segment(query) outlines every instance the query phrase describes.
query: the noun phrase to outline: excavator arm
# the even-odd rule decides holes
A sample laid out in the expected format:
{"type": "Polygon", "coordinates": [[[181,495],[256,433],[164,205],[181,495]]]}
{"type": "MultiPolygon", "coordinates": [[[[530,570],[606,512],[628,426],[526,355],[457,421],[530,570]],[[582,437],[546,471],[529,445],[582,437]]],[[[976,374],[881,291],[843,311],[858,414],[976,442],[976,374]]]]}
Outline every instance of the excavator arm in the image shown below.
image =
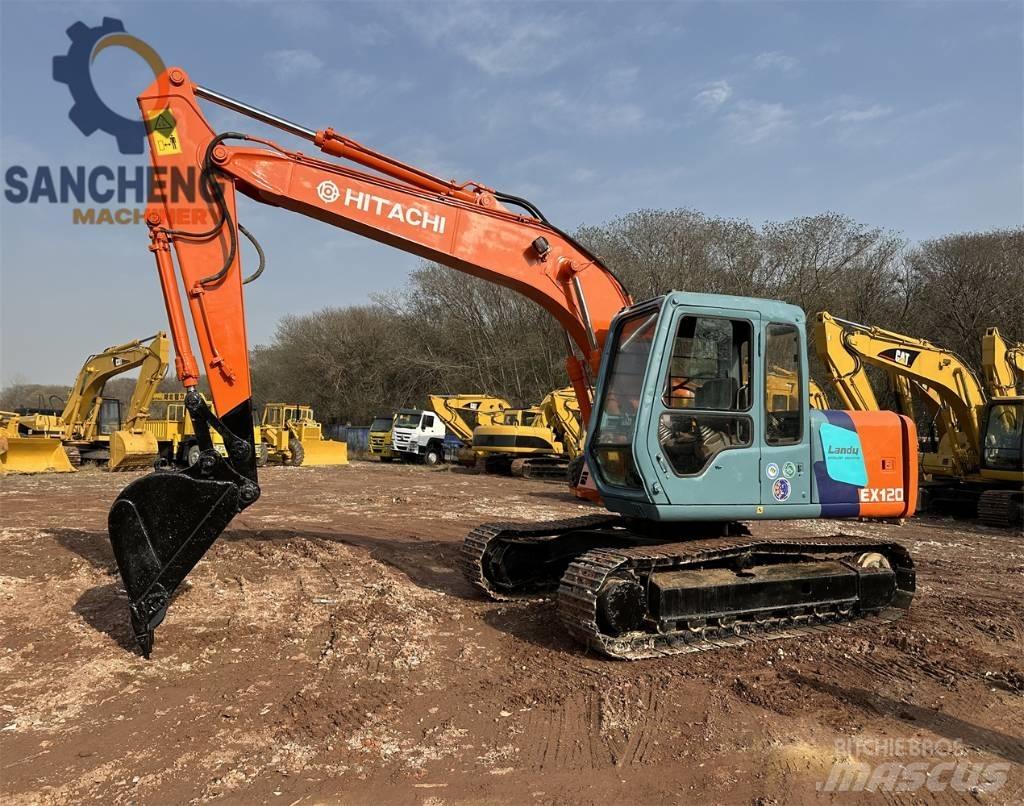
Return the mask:
{"type": "Polygon", "coordinates": [[[161,332],[148,338],[110,347],[99,353],[90,356],[83,365],[69,394],[60,418],[67,431],[67,438],[91,440],[96,436],[98,415],[104,388],[108,380],[142,366],[129,409],[129,424],[146,411],[153,394],[167,367],[168,342],[166,333],[161,332]],[[158,374],[154,382],[150,382],[158,374]]]}
{"type": "Polygon", "coordinates": [[[258,498],[243,285],[265,269],[262,248],[238,221],[237,194],[296,212],[517,291],[536,301],[557,319],[567,334],[567,370],[586,422],[591,408],[590,389],[613,316],[632,301],[622,285],[598,258],[553,225],[529,202],[477,184],[444,180],[364,146],[329,129],[308,129],[193,83],[181,68],[170,68],[137,99],[147,128],[158,196],[147,209],[146,218],[175,349],[175,365],[203,453],[198,464],[179,472],[157,472],[132,483],[118,496],[108,517],[111,541],[128,595],[134,632],[145,655],[151,651],[154,629],[162,620],[173,592],[235,515],[258,498]],[[347,160],[353,167],[287,149],[267,139],[239,132],[215,133],[199,108],[200,97],[311,142],[326,155],[347,160]],[[253,242],[261,261],[248,278],[241,269],[242,237],[253,242]],[[179,288],[179,274],[201,356],[193,353],[179,288]],[[196,390],[201,373],[208,375],[217,417],[196,390]],[[210,428],[222,435],[229,454],[225,460],[212,450],[210,428]]]}
{"type": "MultiPolygon", "coordinates": [[[[828,382],[839,398],[844,408],[853,411],[877,411],[881,408],[867,372],[867,363],[854,347],[849,346],[847,340],[851,332],[846,322],[822,311],[814,317],[812,333],[813,346],[826,371],[828,382]]],[[[901,414],[916,420],[916,401],[921,401],[929,416],[934,419],[941,409],[941,401],[933,391],[902,371],[891,366],[884,366],[901,414]]],[[[815,408],[829,408],[823,392],[815,408]]],[[[906,339],[897,333],[889,336],[906,339]]],[[[812,381],[812,396],[815,394],[812,381]]]]}
{"type": "Polygon", "coordinates": [[[541,407],[546,414],[549,421],[561,433],[563,445],[569,458],[573,459],[582,454],[585,435],[584,426],[579,413],[578,401],[573,394],[571,387],[552,391],[542,402],[541,407]]]}
{"type": "Polygon", "coordinates": [[[459,395],[429,395],[429,402],[431,409],[453,433],[459,439],[468,445],[472,444],[474,427],[481,424],[490,424],[497,415],[512,406],[505,399],[484,395],[461,394],[459,395]]]}
{"type": "MultiPolygon", "coordinates": [[[[986,401],[982,385],[972,369],[955,354],[928,341],[881,329],[839,319],[823,312],[816,317],[816,334],[827,327],[828,355],[847,354],[860,363],[879,367],[895,378],[907,382],[924,391],[926,402],[929,398],[937,403],[940,432],[948,443],[942,450],[959,473],[967,473],[978,465],[978,447],[981,443],[980,424],[986,401]],[[842,351],[834,348],[836,338],[841,339],[842,351]]],[[[923,467],[929,473],[932,469],[925,460],[923,467]]],[[[820,339],[816,336],[815,341],[820,353],[820,339]]],[[[865,410],[857,405],[849,408],[856,410],[865,410]]],[[[844,388],[837,382],[837,390],[844,388]]]]}
{"type": "Polygon", "coordinates": [[[1010,397],[1024,392],[1024,343],[1007,342],[996,327],[987,329],[982,341],[982,366],[988,393],[992,398],[1010,397]]]}
{"type": "Polygon", "coordinates": [[[123,423],[124,430],[136,431],[142,428],[142,424],[148,416],[150,406],[161,381],[165,377],[169,364],[169,340],[165,332],[159,332],[148,345],[147,353],[141,364],[138,378],[128,405],[128,413],[123,423]]]}

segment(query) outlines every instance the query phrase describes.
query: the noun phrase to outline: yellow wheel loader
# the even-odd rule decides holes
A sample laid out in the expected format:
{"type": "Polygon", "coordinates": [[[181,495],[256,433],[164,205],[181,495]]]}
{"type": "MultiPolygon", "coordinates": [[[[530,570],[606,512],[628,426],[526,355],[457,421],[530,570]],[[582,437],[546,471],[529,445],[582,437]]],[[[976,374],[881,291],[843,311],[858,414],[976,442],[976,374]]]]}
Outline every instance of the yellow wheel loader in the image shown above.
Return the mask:
{"type": "Polygon", "coordinates": [[[260,430],[262,443],[268,447],[270,460],[293,466],[328,466],[348,464],[347,444],[323,438],[321,424],[314,419],[311,407],[297,404],[269,403],[264,408],[260,430]]]}
{"type": "Polygon", "coordinates": [[[112,471],[150,466],[157,459],[158,445],[144,425],[153,396],[168,367],[169,359],[169,341],[166,333],[160,332],[146,340],[138,340],[110,347],[88,358],[81,368],[60,414],[40,412],[8,416],[2,423],[7,436],[4,469],[17,472],[46,472],[50,470],[67,470],[67,464],[76,465],[86,462],[107,466],[112,471]],[[137,368],[140,372],[124,417],[119,399],[102,397],[108,380],[137,368]],[[56,444],[62,444],[68,463],[61,461],[54,451],[56,444]]]}
{"type": "MultiPolygon", "coordinates": [[[[185,405],[185,393],[157,393],[154,397],[145,427],[155,438],[159,447],[159,456],[162,463],[168,466],[187,467],[197,463],[200,453],[199,440],[185,405]]],[[[261,442],[260,426],[254,424],[253,428],[256,450],[256,462],[258,466],[266,466],[268,459],[269,447],[261,442]]],[[[223,456],[228,456],[222,436],[214,430],[210,434],[214,449],[223,456]]],[[[209,405],[204,395],[203,400],[209,405]]]]}
{"type": "Polygon", "coordinates": [[[13,472],[27,473],[44,472],[74,472],[74,468],[62,443],[59,439],[41,434],[21,434],[17,425],[19,415],[13,412],[0,412],[0,473],[13,472]]]}

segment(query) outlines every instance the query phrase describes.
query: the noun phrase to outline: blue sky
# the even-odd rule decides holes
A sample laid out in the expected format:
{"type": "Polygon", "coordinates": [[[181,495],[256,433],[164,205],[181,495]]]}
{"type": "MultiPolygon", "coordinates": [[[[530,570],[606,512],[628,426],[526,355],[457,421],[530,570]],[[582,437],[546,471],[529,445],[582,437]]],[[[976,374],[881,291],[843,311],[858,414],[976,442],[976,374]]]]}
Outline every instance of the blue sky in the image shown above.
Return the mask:
{"type": "MultiPolygon", "coordinates": [[[[138,164],[146,159],[118,155],[113,139],[99,131],[87,139],[68,121],[69,89],[51,79],[51,60],[70,45],[64,30],[77,20],[97,26],[104,15],[120,18],[128,32],[150,43],[168,64],[183,65],[196,81],[316,129],[329,126],[431,171],[529,197],[562,229],[605,221],[639,208],[684,206],[757,223],[834,210],[918,240],[954,231],[1021,225],[1024,4],[895,2],[570,3],[42,2],[0,1],[0,162],[8,166],[138,164]]],[[[69,383],[87,353],[167,326],[143,226],[74,226],[69,204],[11,204],[0,201],[0,380],[69,383]]],[[[371,295],[401,287],[416,259],[292,214],[243,200],[240,218],[266,246],[270,267],[247,295],[250,341],[267,342],[281,315],[367,301],[371,295]]],[[[145,63],[126,50],[108,49],[93,64],[93,81],[107,105],[125,115],[135,113],[134,96],[152,80],[145,63]]],[[[214,128],[244,128],[301,148],[300,142],[214,107],[206,108],[214,128]]]]}

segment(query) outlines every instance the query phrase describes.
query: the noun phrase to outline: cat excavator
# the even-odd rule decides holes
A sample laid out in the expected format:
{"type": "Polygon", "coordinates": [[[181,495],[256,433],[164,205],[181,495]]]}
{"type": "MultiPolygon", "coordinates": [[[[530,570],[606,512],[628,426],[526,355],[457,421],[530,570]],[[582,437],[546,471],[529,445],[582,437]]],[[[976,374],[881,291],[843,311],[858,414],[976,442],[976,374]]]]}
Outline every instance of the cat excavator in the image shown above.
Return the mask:
{"type": "Polygon", "coordinates": [[[511,409],[511,405],[506,399],[480,394],[468,394],[438,395],[429,395],[430,409],[436,414],[452,434],[465,445],[458,451],[458,462],[472,467],[476,462],[476,455],[473,450],[474,430],[479,426],[487,426],[497,421],[505,411],[511,409]]]}
{"type": "Polygon", "coordinates": [[[921,390],[917,398],[933,413],[938,438],[931,445],[925,444],[920,459],[921,472],[927,477],[924,492],[930,508],[949,509],[972,516],[976,514],[985,524],[1004,527],[1020,525],[1024,511],[1024,467],[1022,463],[1024,397],[1012,394],[989,398],[975,372],[957,354],[925,340],[844,320],[822,311],[815,317],[815,344],[826,365],[832,367],[834,386],[852,411],[879,410],[863,369],[865,365],[875,366],[903,382],[905,389],[921,390]]]}
{"type": "Polygon", "coordinates": [[[169,68],[138,98],[156,170],[198,175],[205,190],[193,198],[155,199],[145,217],[176,350],[175,365],[202,450],[198,463],[180,471],[158,471],[133,481],[116,497],[108,517],[109,537],[127,596],[135,639],[146,657],[178,586],[234,517],[261,496],[252,441],[252,404],[242,286],[265,270],[263,251],[254,274],[245,277],[240,260],[242,239],[256,240],[239,222],[237,195],[299,213],[522,293],[551,313],[566,331],[566,365],[588,433],[585,456],[608,513],[548,523],[485,523],[466,536],[461,553],[464,574],[478,589],[497,599],[554,594],[560,621],[580,642],[608,656],[633,659],[741,645],[751,638],[807,635],[856,618],[890,619],[904,612],[913,597],[915,574],[911,556],[900,544],[848,536],[769,539],[747,535],[741,521],[821,518],[899,518],[913,513],[917,499],[915,438],[912,422],[892,412],[809,411],[804,312],[793,306],[768,300],[675,291],[637,304],[602,259],[550,222],[532,202],[476,183],[445,180],[351,140],[331,128],[312,130],[193,82],[181,68],[169,68]],[[213,131],[199,107],[204,99],[306,140],[334,160],[311,156],[255,134],[213,131]],[[767,366],[789,369],[800,376],[800,405],[778,410],[764,392],[767,366]],[[679,409],[668,391],[685,382],[693,390],[693,406],[679,409]],[[207,374],[217,414],[204,403],[196,388],[202,371],[207,374]],[[192,353],[182,296],[187,302],[201,356],[192,353]],[[226,458],[210,447],[210,429],[220,433],[228,449],[226,458]]]}
{"type": "Polygon", "coordinates": [[[12,417],[4,423],[5,430],[23,437],[17,441],[8,441],[12,451],[47,440],[62,445],[71,466],[79,466],[83,461],[103,465],[112,471],[151,466],[158,456],[157,441],[144,427],[151,401],[169,366],[169,341],[166,333],[161,331],[150,337],[109,347],[87,358],[78,374],[60,414],[36,412],[12,417]],[[108,380],[137,368],[140,372],[124,417],[118,399],[102,397],[108,380]]]}
{"type": "Polygon", "coordinates": [[[509,408],[492,422],[478,426],[473,433],[473,450],[481,457],[488,472],[505,473],[526,478],[565,480],[571,462],[583,453],[583,428],[578,401],[572,386],[548,393],[537,406],[522,408],[509,408]]]}

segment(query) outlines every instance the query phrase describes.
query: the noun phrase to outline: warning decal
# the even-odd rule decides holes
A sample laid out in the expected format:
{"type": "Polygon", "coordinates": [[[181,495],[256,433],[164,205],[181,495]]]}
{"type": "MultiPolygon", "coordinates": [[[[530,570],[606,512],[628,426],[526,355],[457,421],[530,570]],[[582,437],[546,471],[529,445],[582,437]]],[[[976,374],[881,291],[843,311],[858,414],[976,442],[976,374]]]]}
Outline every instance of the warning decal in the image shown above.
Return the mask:
{"type": "Polygon", "coordinates": [[[182,150],[176,127],[176,121],[168,108],[160,112],[150,114],[147,120],[147,128],[150,134],[151,143],[155,153],[161,155],[179,154],[182,150]]]}

